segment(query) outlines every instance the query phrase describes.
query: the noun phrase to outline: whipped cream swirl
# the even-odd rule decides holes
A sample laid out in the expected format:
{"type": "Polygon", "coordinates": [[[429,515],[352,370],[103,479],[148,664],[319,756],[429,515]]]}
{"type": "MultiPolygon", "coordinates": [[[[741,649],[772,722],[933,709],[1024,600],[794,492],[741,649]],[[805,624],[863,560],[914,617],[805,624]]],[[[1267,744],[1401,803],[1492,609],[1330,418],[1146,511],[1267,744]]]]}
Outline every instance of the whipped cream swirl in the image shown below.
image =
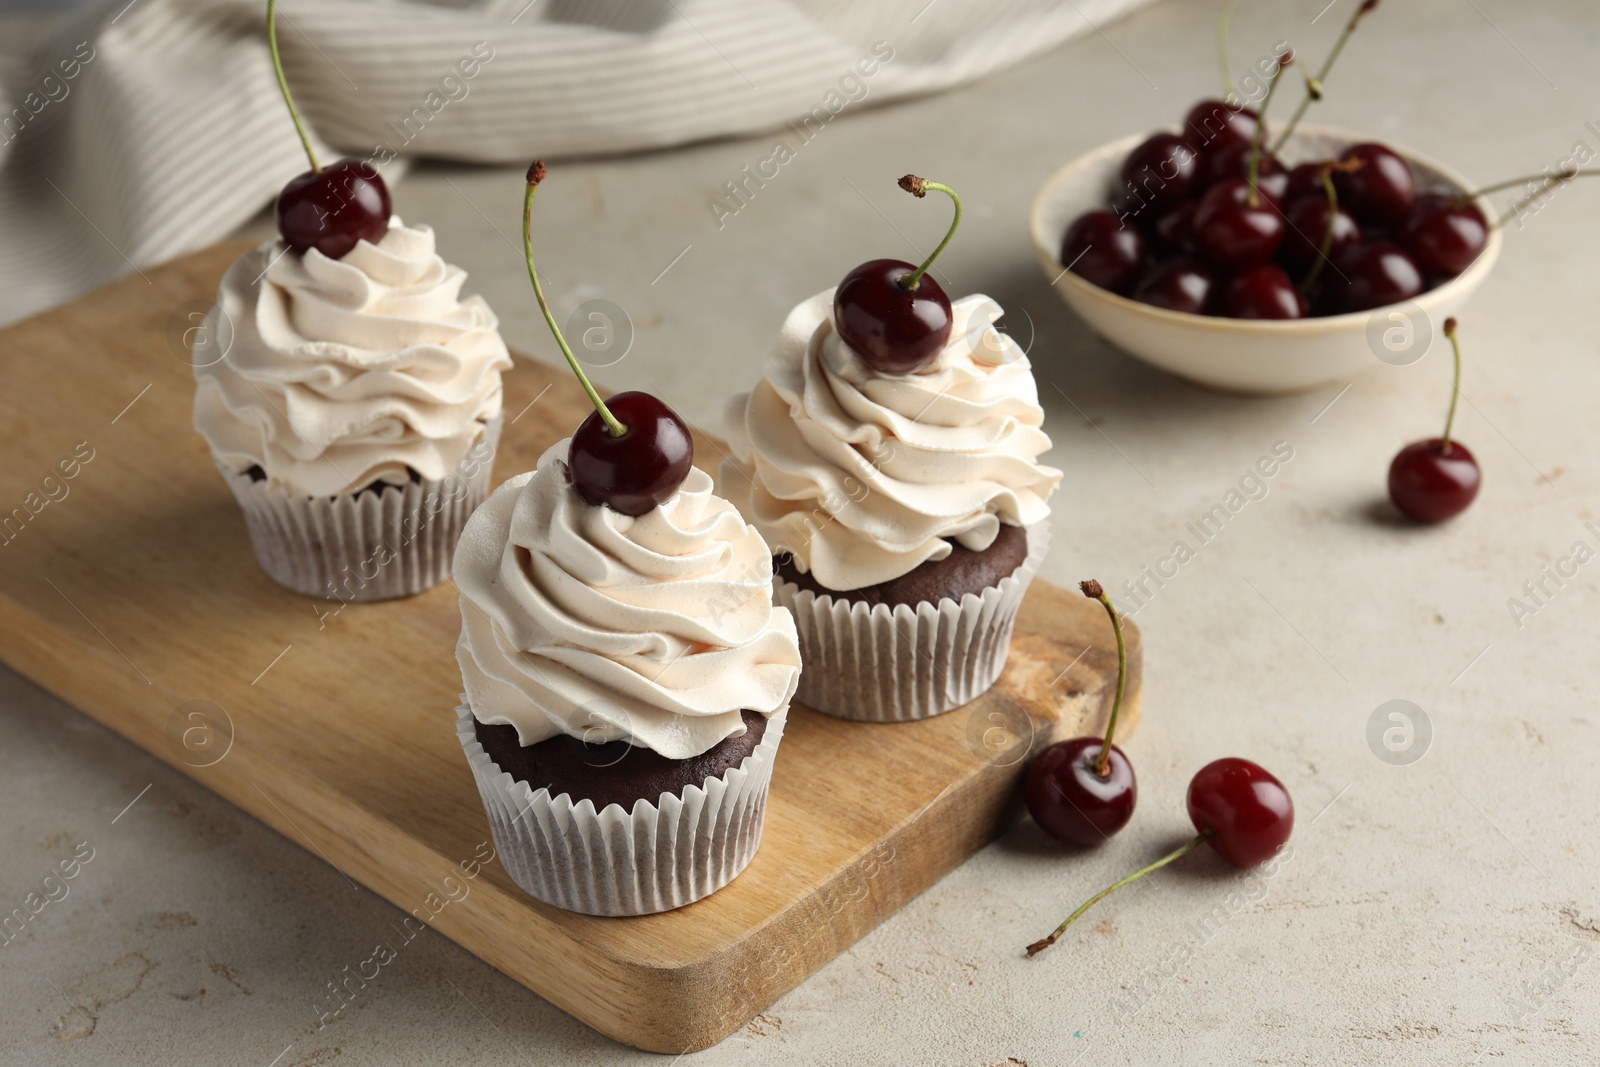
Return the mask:
{"type": "Polygon", "coordinates": [[[362,242],[339,260],[312,249],[295,255],[277,240],[239,258],[224,277],[206,329],[215,337],[218,315],[227,315],[233,339],[223,359],[196,369],[195,424],[220,460],[239,472],[259,465],[271,484],[313,497],[349,493],[379,481],[405,484],[409,467],[426,480],[442,480],[451,474],[502,410],[501,372],[512,365],[494,314],[480,296],[460,297],[465,272],[442,261],[429,226],[406,227],[397,216],[379,243],[362,242]]]}
{"type": "Polygon", "coordinates": [[[571,485],[565,440],[543,454],[536,469],[508,480],[469,518],[453,562],[463,623],[456,651],[470,708],[481,723],[514,725],[524,746],[564,733],[592,743],[625,739],[672,759],[688,759],[743,731],[742,708],[769,716],[786,707],[797,686],[800,662],[795,623],[787,610],[772,604],[770,551],[760,535],[727,501],[714,494],[711,477],[694,467],[680,490],[664,504],[637,518],[585,502],[571,485]]]}
{"type": "Polygon", "coordinates": [[[951,339],[927,368],[909,375],[884,375],[867,366],[838,336],[832,318],[832,289],[799,305],[789,314],[759,386],[730,402],[726,417],[731,453],[720,469],[721,486],[778,552],[792,553],[796,566],[827,588],[843,591],[893,580],[924,562],[948,557],[951,539],[972,550],[992,545],[1002,522],[1024,526],[1043,520],[1062,473],[1036,461],[1049,447],[1031,367],[1016,341],[992,326],[1003,312],[993,300],[977,294],[954,302],[951,339]]]}

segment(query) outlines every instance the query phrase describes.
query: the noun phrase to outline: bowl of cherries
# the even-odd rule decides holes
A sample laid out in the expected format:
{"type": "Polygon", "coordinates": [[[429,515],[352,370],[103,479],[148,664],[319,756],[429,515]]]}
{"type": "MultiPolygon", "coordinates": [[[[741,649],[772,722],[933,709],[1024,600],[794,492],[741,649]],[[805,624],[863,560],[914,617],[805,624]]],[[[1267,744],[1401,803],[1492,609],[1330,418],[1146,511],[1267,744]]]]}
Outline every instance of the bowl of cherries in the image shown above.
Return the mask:
{"type": "Polygon", "coordinates": [[[1470,194],[1468,182],[1441,163],[1346,132],[1300,126],[1268,152],[1255,146],[1268,140],[1251,111],[1205,100],[1193,110],[1184,128],[1125,138],[1091,151],[1053,174],[1035,198],[1030,227],[1038,259],[1063,299],[1090,327],[1121,350],[1176,375],[1219,390],[1258,394],[1292,393],[1336,381],[1379,363],[1369,340],[1369,323],[1406,327],[1405,304],[1439,323],[1456,311],[1490,272],[1503,242],[1487,200],[1470,194]]]}
{"type": "MultiPolygon", "coordinates": [[[[1221,390],[1257,394],[1297,392],[1339,380],[1377,364],[1380,346],[1394,351],[1393,336],[1422,336],[1418,315],[1440,324],[1466,300],[1493,268],[1502,236],[1485,194],[1524,183],[1523,178],[1477,190],[1445,165],[1358,134],[1301,125],[1300,119],[1322,96],[1330,70],[1354,31],[1378,6],[1379,0],[1362,0],[1316,72],[1304,68],[1305,94],[1287,123],[1275,127],[1265,119],[1276,89],[1297,60],[1286,42],[1278,45],[1232,88],[1227,46],[1228,19],[1238,0],[1225,0],[1218,22],[1219,59],[1228,94],[1194,104],[1180,126],[1107,144],[1067,164],[1044,184],[1033,204],[1029,226],[1039,261],[1068,306],[1112,344],[1175,375],[1221,390]]],[[[1543,176],[1545,189],[1577,175],[1576,169],[1543,176]]]]}

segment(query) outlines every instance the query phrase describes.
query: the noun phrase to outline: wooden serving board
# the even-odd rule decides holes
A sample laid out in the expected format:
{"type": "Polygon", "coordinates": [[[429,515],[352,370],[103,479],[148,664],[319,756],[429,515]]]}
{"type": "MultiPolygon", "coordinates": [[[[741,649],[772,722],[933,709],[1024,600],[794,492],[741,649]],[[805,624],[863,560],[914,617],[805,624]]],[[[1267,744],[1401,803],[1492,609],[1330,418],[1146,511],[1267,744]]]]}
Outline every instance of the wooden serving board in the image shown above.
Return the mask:
{"type": "MultiPolygon", "coordinates": [[[[630,919],[586,918],[541,905],[518,890],[497,863],[478,864],[489,827],[452,725],[460,681],[452,652],[460,620],[451,585],[410,600],[336,608],[280,589],[257,568],[239,511],[191,426],[192,374],[180,337],[244,245],[230,242],[148,271],[0,332],[0,641],[7,664],[263,821],[585,1023],[629,1046],[675,1054],[707,1047],[727,1036],[995,836],[1014,816],[1023,757],[1058,736],[1102,730],[1115,678],[1114,641],[1099,605],[1036,581],[1022,609],[1008,667],[1000,683],[975,704],[930,721],[899,725],[856,725],[794,708],[775,769],[762,846],[749,868],[723,892],[676,912],[630,919]]],[[[506,381],[507,426],[496,465],[497,479],[531,467],[546,446],[568,434],[587,409],[567,371],[520,358],[506,381]]],[[[1129,626],[1131,673],[1123,722],[1131,732],[1140,706],[1140,637],[1129,626]]],[[[697,438],[702,466],[715,467],[718,444],[697,438]]]]}

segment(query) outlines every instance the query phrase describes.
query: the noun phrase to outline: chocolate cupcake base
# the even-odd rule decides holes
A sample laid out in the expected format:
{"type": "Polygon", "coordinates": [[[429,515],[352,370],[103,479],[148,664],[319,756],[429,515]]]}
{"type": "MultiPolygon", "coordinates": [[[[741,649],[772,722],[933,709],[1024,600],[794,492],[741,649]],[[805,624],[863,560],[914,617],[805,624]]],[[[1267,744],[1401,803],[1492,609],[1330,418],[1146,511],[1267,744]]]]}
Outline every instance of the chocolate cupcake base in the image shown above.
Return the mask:
{"type": "MultiPolygon", "coordinates": [[[[758,736],[733,739],[707,754],[722,772],[647,800],[642,793],[663,769],[646,766],[644,758],[633,774],[596,775],[588,766],[573,766],[559,772],[568,778],[567,788],[554,795],[546,784],[536,787],[497,762],[479,739],[481,729],[463,696],[455,724],[486,810],[499,857],[514,881],[534,898],[570,911],[603,916],[645,915],[683,906],[721,889],[748,865],[759,844],[774,757],[785,727],[786,707],[766,718],[758,736]],[[629,806],[571,797],[574,785],[582,791],[612,790],[638,794],[629,806]],[[745,738],[754,742],[747,754],[729,766],[745,738]]],[[[519,764],[498,747],[503,738],[490,734],[488,741],[508,763],[542,781],[554,777],[552,762],[563,757],[554,749],[524,757],[531,762],[519,764]]],[[[682,765],[698,761],[661,761],[680,765],[669,773],[683,776],[682,765]]],[[[603,747],[572,743],[592,755],[603,747]]],[[[565,754],[583,764],[585,754],[565,754]]]]}
{"type": "MultiPolygon", "coordinates": [[[[871,588],[876,594],[856,599],[852,592],[830,593],[808,581],[809,589],[786,578],[781,568],[774,580],[774,602],[794,613],[804,667],[795,699],[808,707],[840,718],[876,722],[912,721],[936,716],[973,701],[992,685],[1006,664],[1017,609],[1049,546],[1049,524],[1045,521],[1025,528],[1025,556],[1016,568],[984,589],[911,604],[884,592],[893,583],[871,588]]],[[[965,581],[996,563],[980,562],[985,553],[968,553],[977,559],[957,559],[965,581]]]]}
{"type": "Polygon", "coordinates": [[[468,517],[488,495],[501,420],[491,422],[455,471],[440,481],[421,480],[329,497],[310,497],[292,494],[218,461],[217,466],[244,512],[253,550],[263,570],[279,584],[304,595],[348,602],[368,602],[415,595],[449,578],[454,548],[468,517]]]}

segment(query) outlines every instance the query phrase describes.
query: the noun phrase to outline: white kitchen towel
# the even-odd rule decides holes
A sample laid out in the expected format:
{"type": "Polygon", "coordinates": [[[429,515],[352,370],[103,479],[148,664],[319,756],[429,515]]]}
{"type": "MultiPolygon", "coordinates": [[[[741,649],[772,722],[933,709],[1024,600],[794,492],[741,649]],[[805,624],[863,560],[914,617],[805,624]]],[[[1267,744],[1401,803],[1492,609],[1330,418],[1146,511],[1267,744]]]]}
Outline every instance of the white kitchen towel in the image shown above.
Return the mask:
{"type": "MultiPolygon", "coordinates": [[[[433,4],[398,0],[279,0],[279,39],[286,74],[322,156],[427,157],[494,163],[661,148],[713,137],[760,132],[815,113],[822,122],[843,102],[874,104],[967,83],[1102,25],[1146,0],[469,0],[433,4]]],[[[307,165],[277,90],[265,38],[265,0],[105,0],[0,69],[0,323],[62,301],[95,285],[221,239],[270,203],[285,181],[307,165]]]]}

